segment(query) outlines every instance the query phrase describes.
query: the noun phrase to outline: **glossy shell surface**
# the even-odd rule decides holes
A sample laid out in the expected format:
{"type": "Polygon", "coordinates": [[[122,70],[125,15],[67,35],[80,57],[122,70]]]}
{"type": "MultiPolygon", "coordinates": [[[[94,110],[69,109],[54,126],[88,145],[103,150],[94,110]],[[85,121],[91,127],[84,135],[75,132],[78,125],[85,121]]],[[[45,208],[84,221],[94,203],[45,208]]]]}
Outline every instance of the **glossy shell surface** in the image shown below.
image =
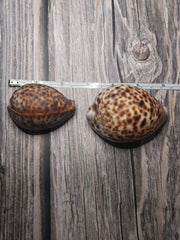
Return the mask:
{"type": "Polygon", "coordinates": [[[121,85],[108,88],[99,93],[94,102],[90,108],[87,114],[87,118],[93,130],[99,135],[106,140],[117,143],[129,143],[142,140],[147,138],[157,131],[165,122],[167,118],[167,113],[164,107],[151,95],[146,91],[142,89],[128,85],[121,85]]]}
{"type": "Polygon", "coordinates": [[[55,89],[51,87],[45,85],[39,84],[27,84],[17,89],[13,94],[11,98],[8,106],[8,110],[11,117],[16,124],[22,129],[29,132],[36,133],[42,133],[56,128],[60,126],[64,123],[74,114],[75,110],[75,102],[66,98],[65,96],[55,89]]]}

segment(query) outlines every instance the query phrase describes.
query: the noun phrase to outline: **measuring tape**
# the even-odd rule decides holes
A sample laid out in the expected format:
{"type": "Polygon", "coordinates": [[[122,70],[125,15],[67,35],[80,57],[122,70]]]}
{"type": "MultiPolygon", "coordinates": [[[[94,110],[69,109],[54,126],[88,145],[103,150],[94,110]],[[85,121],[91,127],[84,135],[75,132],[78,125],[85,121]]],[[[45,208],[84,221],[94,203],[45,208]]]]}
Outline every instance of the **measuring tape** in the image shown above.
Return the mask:
{"type": "Polygon", "coordinates": [[[101,88],[105,88],[116,85],[123,85],[125,84],[137,87],[144,89],[155,90],[180,90],[180,84],[175,84],[155,83],[108,83],[88,82],[64,82],[50,81],[46,81],[26,80],[22,80],[10,79],[9,82],[9,86],[14,87],[18,87],[23,86],[23,85],[32,83],[39,84],[43,84],[51,87],[58,88],[101,88]]]}

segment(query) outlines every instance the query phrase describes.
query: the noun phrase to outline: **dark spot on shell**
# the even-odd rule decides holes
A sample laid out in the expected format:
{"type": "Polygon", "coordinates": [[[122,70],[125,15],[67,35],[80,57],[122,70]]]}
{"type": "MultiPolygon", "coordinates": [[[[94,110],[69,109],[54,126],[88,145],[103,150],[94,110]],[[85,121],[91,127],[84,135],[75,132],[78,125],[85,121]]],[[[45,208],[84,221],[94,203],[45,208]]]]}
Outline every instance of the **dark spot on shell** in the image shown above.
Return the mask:
{"type": "Polygon", "coordinates": [[[141,122],[140,127],[144,127],[146,124],[146,119],[145,119],[141,122]]]}
{"type": "MultiPolygon", "coordinates": [[[[135,95],[133,95],[134,99],[136,99],[138,101],[139,100],[137,96],[135,95]]],[[[138,103],[137,101],[136,103],[138,103]]]]}
{"type": "Polygon", "coordinates": [[[119,140],[120,138],[122,141],[123,137],[119,135],[117,136],[119,140]]]}
{"type": "Polygon", "coordinates": [[[107,106],[106,102],[103,106],[103,107],[105,110],[107,106]]]}
{"type": "Polygon", "coordinates": [[[112,138],[113,138],[113,135],[112,134],[108,134],[109,137],[112,138]]]}
{"type": "Polygon", "coordinates": [[[124,135],[128,134],[127,133],[127,130],[123,130],[120,132],[124,135]]]}
{"type": "Polygon", "coordinates": [[[134,126],[133,129],[136,133],[137,130],[137,126],[134,126]]]}
{"type": "Polygon", "coordinates": [[[49,107],[47,105],[45,108],[45,112],[49,112],[49,107]]]}
{"type": "Polygon", "coordinates": [[[44,104],[44,101],[40,101],[40,106],[44,106],[45,102],[44,104]]]}
{"type": "Polygon", "coordinates": [[[133,89],[133,87],[132,86],[128,86],[129,89],[133,89]]]}
{"type": "Polygon", "coordinates": [[[106,112],[107,117],[110,117],[110,113],[108,112],[106,112]]]}
{"type": "Polygon", "coordinates": [[[147,112],[144,112],[144,116],[147,116],[147,112]]]}
{"type": "Polygon", "coordinates": [[[96,128],[99,129],[100,127],[96,122],[96,128]]]}
{"type": "Polygon", "coordinates": [[[120,104],[119,107],[121,110],[124,106],[124,104],[120,104]]]}
{"type": "Polygon", "coordinates": [[[132,119],[127,119],[127,121],[130,125],[132,123],[132,119]]]}
{"type": "Polygon", "coordinates": [[[140,108],[141,107],[144,107],[145,106],[144,101],[141,100],[139,103],[140,108]]]}
{"type": "Polygon", "coordinates": [[[54,110],[58,109],[57,108],[58,103],[59,102],[55,101],[51,104],[51,108],[54,110]]]}
{"type": "Polygon", "coordinates": [[[118,89],[116,90],[120,89],[120,86],[116,86],[115,89],[118,89]]]}
{"type": "Polygon", "coordinates": [[[123,110],[120,114],[120,116],[124,116],[125,112],[123,110]]]}
{"type": "Polygon", "coordinates": [[[137,116],[135,116],[133,117],[136,122],[138,122],[141,116],[139,115],[137,116]]]}
{"type": "Polygon", "coordinates": [[[138,102],[134,100],[133,103],[137,105],[138,105],[138,102]]]}

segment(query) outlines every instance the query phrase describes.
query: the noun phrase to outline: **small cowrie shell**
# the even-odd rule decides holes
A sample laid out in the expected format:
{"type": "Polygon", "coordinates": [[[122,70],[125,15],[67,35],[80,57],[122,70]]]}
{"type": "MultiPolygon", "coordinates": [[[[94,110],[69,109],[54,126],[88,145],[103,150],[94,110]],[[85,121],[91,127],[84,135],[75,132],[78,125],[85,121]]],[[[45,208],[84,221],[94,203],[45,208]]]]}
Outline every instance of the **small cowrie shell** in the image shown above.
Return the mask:
{"type": "Polygon", "coordinates": [[[65,96],[55,89],[51,87],[41,84],[27,84],[17,89],[13,94],[11,98],[8,106],[8,110],[11,117],[16,124],[23,130],[30,133],[41,133],[49,131],[58,127],[65,123],[75,112],[75,102],[66,98],[65,96]]]}

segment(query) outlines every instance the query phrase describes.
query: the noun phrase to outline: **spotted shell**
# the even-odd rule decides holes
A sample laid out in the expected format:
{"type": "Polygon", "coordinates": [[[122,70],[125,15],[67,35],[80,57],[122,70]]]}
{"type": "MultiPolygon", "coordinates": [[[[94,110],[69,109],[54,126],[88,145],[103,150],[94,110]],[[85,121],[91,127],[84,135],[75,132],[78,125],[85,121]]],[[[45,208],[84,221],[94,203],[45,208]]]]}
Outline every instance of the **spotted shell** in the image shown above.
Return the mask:
{"type": "Polygon", "coordinates": [[[120,85],[107,88],[99,93],[94,102],[90,108],[87,114],[87,118],[93,130],[99,135],[106,140],[117,143],[129,143],[142,140],[147,138],[157,131],[163,124],[166,120],[167,116],[167,113],[165,109],[154,97],[144,90],[139,88],[128,85],[120,85]]]}
{"type": "Polygon", "coordinates": [[[23,130],[28,132],[37,133],[41,133],[46,132],[52,129],[54,129],[60,126],[64,123],[74,114],[75,110],[75,102],[66,98],[65,96],[55,89],[51,87],[41,84],[28,84],[21,87],[14,92],[11,98],[8,106],[8,110],[11,117],[16,124],[23,130]]]}

